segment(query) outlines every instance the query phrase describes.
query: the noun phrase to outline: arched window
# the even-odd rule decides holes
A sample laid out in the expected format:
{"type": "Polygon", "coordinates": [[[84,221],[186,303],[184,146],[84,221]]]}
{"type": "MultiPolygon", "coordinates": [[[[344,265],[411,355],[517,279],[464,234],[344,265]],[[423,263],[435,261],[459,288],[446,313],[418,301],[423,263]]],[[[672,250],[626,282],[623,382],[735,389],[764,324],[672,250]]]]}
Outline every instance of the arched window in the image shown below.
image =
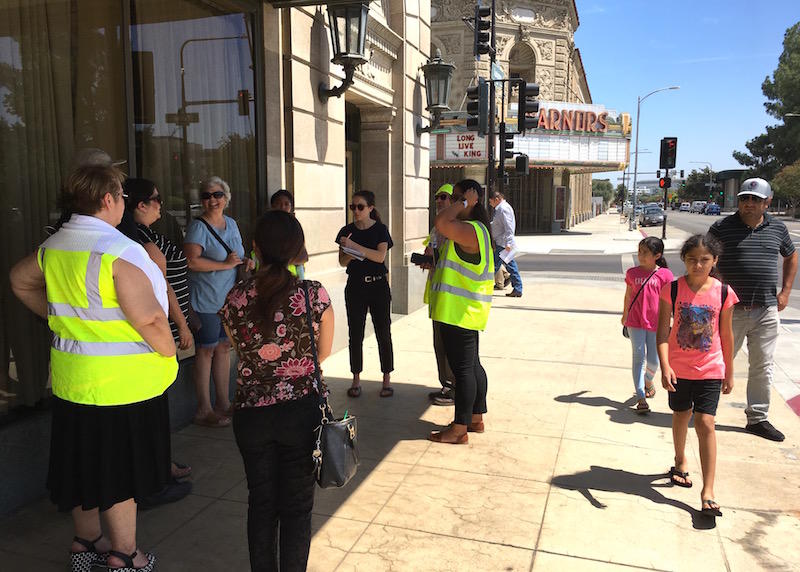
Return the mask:
{"type": "Polygon", "coordinates": [[[518,43],[513,46],[509,55],[509,76],[512,78],[519,78],[529,82],[535,82],[535,69],[536,61],[535,54],[531,47],[523,43],[518,43]]]}

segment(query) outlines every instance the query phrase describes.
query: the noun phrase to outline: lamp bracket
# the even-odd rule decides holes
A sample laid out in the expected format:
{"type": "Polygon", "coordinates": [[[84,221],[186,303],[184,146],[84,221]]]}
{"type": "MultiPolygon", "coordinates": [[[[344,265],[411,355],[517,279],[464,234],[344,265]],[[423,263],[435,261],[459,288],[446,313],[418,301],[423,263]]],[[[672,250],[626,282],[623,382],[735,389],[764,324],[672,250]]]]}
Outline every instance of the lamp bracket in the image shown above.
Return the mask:
{"type": "Polygon", "coordinates": [[[434,129],[438,128],[441,117],[441,114],[435,113],[432,117],[430,124],[424,128],[420,122],[416,126],[416,133],[418,137],[425,133],[430,133],[434,129]]]}
{"type": "Polygon", "coordinates": [[[356,65],[347,64],[344,66],[345,72],[345,77],[341,85],[334,88],[328,88],[328,84],[321,83],[318,88],[318,95],[323,105],[331,97],[340,97],[354,82],[353,78],[356,65]]]}

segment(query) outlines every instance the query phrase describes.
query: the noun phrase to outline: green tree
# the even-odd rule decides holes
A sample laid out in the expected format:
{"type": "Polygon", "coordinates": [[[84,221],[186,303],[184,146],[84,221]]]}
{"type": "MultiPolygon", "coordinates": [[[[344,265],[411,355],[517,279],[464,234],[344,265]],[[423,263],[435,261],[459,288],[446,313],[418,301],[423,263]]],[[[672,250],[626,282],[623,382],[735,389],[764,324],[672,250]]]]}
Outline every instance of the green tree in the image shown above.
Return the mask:
{"type": "Polygon", "coordinates": [[[609,179],[592,179],[592,196],[598,196],[603,198],[604,204],[609,204],[612,200],[614,196],[614,189],[609,179]]]}
{"type": "Polygon", "coordinates": [[[800,205],[800,159],[793,164],[783,168],[773,180],[772,185],[775,194],[775,198],[785,201],[792,210],[792,216],[795,216],[798,205],[800,205]]]}
{"type": "Polygon", "coordinates": [[[617,185],[615,192],[615,202],[619,205],[623,205],[627,197],[627,190],[625,186],[621,183],[617,185]]]}
{"type": "Polygon", "coordinates": [[[712,180],[716,179],[716,172],[711,171],[707,166],[700,171],[693,169],[686,178],[685,183],[685,187],[678,188],[678,196],[683,201],[708,200],[709,196],[712,192],[706,185],[712,180]]]}
{"type": "Polygon", "coordinates": [[[739,163],[749,168],[752,174],[769,180],[773,179],[782,168],[792,164],[800,158],[800,117],[785,117],[789,113],[800,113],[800,21],[786,30],[783,44],[784,48],[772,77],[767,76],[762,85],[762,91],[767,100],[764,105],[768,113],[783,123],[766,127],[766,132],[752,139],[745,144],[749,152],[734,151],[733,156],[739,163]]]}

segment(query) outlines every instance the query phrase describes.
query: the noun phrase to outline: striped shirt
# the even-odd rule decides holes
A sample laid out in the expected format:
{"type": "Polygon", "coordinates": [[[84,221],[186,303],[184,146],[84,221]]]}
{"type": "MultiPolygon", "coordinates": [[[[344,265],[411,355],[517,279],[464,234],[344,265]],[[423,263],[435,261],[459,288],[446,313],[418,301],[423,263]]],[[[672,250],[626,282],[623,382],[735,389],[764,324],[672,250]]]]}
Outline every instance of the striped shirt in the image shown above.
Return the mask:
{"type": "Polygon", "coordinates": [[[720,240],[723,246],[723,252],[718,261],[718,268],[726,282],[734,289],[740,300],[739,305],[750,306],[754,305],[777,306],[778,256],[789,257],[794,253],[795,249],[787,228],[783,222],[766,213],[762,224],[753,230],[741,220],[738,211],[711,225],[708,233],[720,240]]]}
{"type": "MultiPolygon", "coordinates": [[[[173,289],[184,317],[188,319],[189,301],[189,291],[187,269],[187,261],[182,249],[164,236],[141,224],[137,224],[138,232],[138,238],[141,243],[153,242],[156,246],[165,256],[167,268],[166,279],[173,289]]],[[[169,321],[173,336],[176,342],[179,338],[177,325],[170,319],[169,321]]]]}

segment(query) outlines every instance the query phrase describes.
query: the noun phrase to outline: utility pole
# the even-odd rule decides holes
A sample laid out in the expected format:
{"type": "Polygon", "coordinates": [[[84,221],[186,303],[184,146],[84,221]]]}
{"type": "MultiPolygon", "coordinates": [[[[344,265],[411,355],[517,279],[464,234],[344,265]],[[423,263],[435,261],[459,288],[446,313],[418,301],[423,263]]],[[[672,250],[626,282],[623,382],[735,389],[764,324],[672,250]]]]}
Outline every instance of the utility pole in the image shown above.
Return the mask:
{"type": "MultiPolygon", "coordinates": [[[[495,189],[496,174],[495,161],[495,149],[496,145],[495,134],[496,100],[496,89],[494,81],[490,81],[489,109],[488,153],[489,157],[487,177],[487,202],[489,193],[495,189]]],[[[491,40],[489,75],[490,80],[493,79],[491,75],[496,59],[496,0],[492,0],[491,7],[491,40]]]]}

